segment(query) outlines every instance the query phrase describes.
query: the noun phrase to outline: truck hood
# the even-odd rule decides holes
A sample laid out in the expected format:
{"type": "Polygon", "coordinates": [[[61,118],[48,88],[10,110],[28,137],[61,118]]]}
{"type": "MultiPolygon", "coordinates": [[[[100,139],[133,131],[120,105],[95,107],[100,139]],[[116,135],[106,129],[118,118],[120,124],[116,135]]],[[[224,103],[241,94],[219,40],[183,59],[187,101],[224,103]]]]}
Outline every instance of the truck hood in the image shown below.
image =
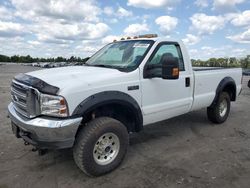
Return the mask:
{"type": "Polygon", "coordinates": [[[108,80],[113,79],[120,77],[125,74],[125,75],[128,74],[115,69],[85,66],[71,66],[67,67],[55,68],[49,69],[45,69],[27,73],[26,74],[40,79],[49,84],[57,87],[61,89],[59,90],[62,90],[67,87],[70,87],[70,85],[77,85],[78,83],[81,85],[91,85],[91,83],[94,83],[108,79],[108,80]]]}

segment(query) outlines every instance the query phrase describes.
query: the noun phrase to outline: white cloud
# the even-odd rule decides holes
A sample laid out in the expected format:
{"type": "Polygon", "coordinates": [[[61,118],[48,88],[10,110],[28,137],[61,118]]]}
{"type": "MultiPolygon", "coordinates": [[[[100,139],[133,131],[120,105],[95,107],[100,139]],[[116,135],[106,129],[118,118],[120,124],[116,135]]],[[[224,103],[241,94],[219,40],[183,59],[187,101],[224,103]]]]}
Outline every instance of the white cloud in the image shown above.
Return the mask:
{"type": "Polygon", "coordinates": [[[243,48],[235,48],[234,46],[228,45],[225,45],[217,47],[208,46],[204,46],[198,49],[191,49],[189,50],[190,56],[191,58],[196,59],[207,59],[215,57],[216,58],[225,57],[223,58],[234,57],[243,57],[247,55],[248,54],[248,50],[243,48]]]}
{"type": "Polygon", "coordinates": [[[246,0],[214,0],[213,4],[213,8],[214,10],[225,11],[230,11],[236,8],[236,5],[239,4],[243,3],[246,0]]]}
{"type": "Polygon", "coordinates": [[[223,28],[225,24],[225,18],[221,16],[209,16],[205,14],[201,13],[196,13],[198,14],[194,14],[190,19],[192,23],[192,27],[196,30],[197,30],[199,34],[213,34],[215,31],[223,28]]]}
{"type": "Polygon", "coordinates": [[[63,24],[56,22],[45,22],[42,24],[38,24],[34,26],[32,28],[38,37],[39,40],[41,41],[55,43],[64,43],[68,41],[82,40],[87,39],[97,39],[102,37],[108,32],[109,28],[106,24],[102,23],[93,24],[89,23],[81,23],[63,24]]]}
{"type": "Polygon", "coordinates": [[[16,15],[26,19],[38,20],[40,17],[44,17],[56,19],[71,20],[91,21],[96,22],[99,20],[98,16],[101,12],[99,7],[95,5],[94,1],[88,0],[83,1],[77,0],[62,0],[58,1],[50,0],[43,1],[31,0],[11,0],[12,4],[17,10],[16,15]]]}
{"type": "MultiPolygon", "coordinates": [[[[99,48],[101,43],[100,39],[105,36],[110,29],[108,25],[105,23],[100,22],[100,16],[102,12],[95,0],[88,0],[84,1],[80,0],[59,0],[61,1],[49,0],[40,1],[32,0],[10,0],[9,6],[4,7],[0,6],[0,27],[1,51],[6,54],[13,53],[17,53],[21,55],[29,54],[36,56],[43,56],[46,54],[53,56],[61,55],[65,56],[74,54],[78,54],[74,46],[79,46],[79,42],[88,40],[99,41],[94,44],[87,47],[83,45],[82,46],[83,51],[79,49],[79,55],[84,56],[89,53],[95,48],[99,48]],[[11,40],[17,36],[25,36],[23,35],[28,34],[29,39],[27,40],[15,42],[11,40]],[[19,22],[20,18],[25,21],[19,22]],[[2,21],[8,19],[13,21],[2,21]]],[[[119,17],[129,16],[130,12],[119,8],[119,17]]]]}
{"type": "Polygon", "coordinates": [[[161,34],[166,34],[166,35],[172,32],[172,29],[173,31],[176,27],[178,23],[178,19],[174,17],[166,16],[160,16],[162,17],[158,17],[155,21],[155,22],[158,26],[159,24],[160,30],[163,33],[161,34]]]}
{"type": "Polygon", "coordinates": [[[107,21],[112,24],[114,24],[118,22],[118,19],[114,18],[110,18],[112,19],[108,19],[107,21]]]}
{"type": "Polygon", "coordinates": [[[105,15],[106,14],[108,16],[114,16],[120,18],[129,17],[133,16],[133,15],[132,11],[129,11],[124,8],[120,6],[119,6],[116,11],[111,7],[104,7],[103,11],[105,15]]]}
{"type": "Polygon", "coordinates": [[[128,3],[126,3],[130,6],[132,6],[140,8],[147,8],[145,9],[154,8],[167,8],[171,7],[170,8],[179,2],[181,0],[128,0],[128,3]]]}
{"type": "Polygon", "coordinates": [[[0,37],[11,37],[22,36],[26,34],[27,34],[27,32],[24,27],[24,26],[20,25],[22,24],[12,22],[8,22],[0,21],[0,37]]]}
{"type": "Polygon", "coordinates": [[[7,7],[1,6],[0,7],[0,16],[1,20],[10,20],[14,17],[13,16],[12,10],[5,8],[7,7]]]}
{"type": "Polygon", "coordinates": [[[143,23],[145,24],[133,24],[129,25],[126,29],[125,27],[124,33],[129,36],[135,36],[133,35],[143,34],[145,32],[149,31],[149,29],[147,25],[148,24],[143,23]]]}
{"type": "Polygon", "coordinates": [[[3,54],[4,53],[6,55],[12,55],[16,54],[21,55],[26,55],[30,54],[35,55],[32,53],[34,49],[33,45],[32,45],[25,41],[23,37],[16,37],[8,38],[8,40],[5,39],[7,38],[1,38],[0,36],[0,42],[1,44],[0,48],[3,54]]]}
{"type": "Polygon", "coordinates": [[[124,7],[119,7],[117,11],[117,16],[122,18],[123,17],[128,17],[133,15],[132,12],[133,11],[129,11],[123,8],[124,7]]]}
{"type": "Polygon", "coordinates": [[[40,45],[42,43],[38,41],[33,41],[31,40],[27,42],[32,45],[40,45]]]}
{"type": "MultiPolygon", "coordinates": [[[[64,44],[70,41],[88,39],[95,39],[103,37],[107,33],[109,29],[108,25],[100,22],[98,17],[101,13],[100,9],[93,0],[88,0],[84,1],[78,0],[62,0],[58,1],[52,0],[41,1],[31,0],[11,0],[12,5],[16,8],[15,15],[16,17],[20,17],[27,21],[31,21],[31,24],[26,24],[24,29],[31,31],[37,38],[40,41],[59,44],[64,44]]],[[[18,35],[22,34],[24,32],[16,32],[22,30],[16,26],[23,27],[20,25],[10,25],[9,23],[9,27],[17,27],[10,30],[9,34],[6,31],[5,33],[1,32],[1,35],[11,35],[11,34],[18,35]]]]}
{"type": "Polygon", "coordinates": [[[194,4],[198,7],[203,8],[204,8],[208,7],[209,3],[208,5],[208,0],[196,0],[194,4]]]}
{"type": "Polygon", "coordinates": [[[113,8],[108,6],[109,7],[104,7],[103,11],[104,13],[105,14],[109,16],[112,16],[114,13],[114,9],[113,8]]]}
{"type": "Polygon", "coordinates": [[[231,22],[234,26],[250,26],[250,10],[247,10],[243,12],[235,15],[231,22]]]}
{"type": "Polygon", "coordinates": [[[187,45],[193,45],[199,43],[201,39],[200,38],[200,37],[190,34],[188,34],[187,33],[186,38],[183,39],[183,42],[187,45]]]}
{"type": "Polygon", "coordinates": [[[247,55],[248,54],[248,50],[247,49],[237,48],[232,50],[233,53],[231,54],[233,54],[237,57],[239,57],[242,56],[240,57],[247,55]]]}
{"type": "Polygon", "coordinates": [[[118,40],[122,38],[121,36],[111,35],[109,35],[105,37],[102,39],[102,44],[107,44],[113,42],[114,40],[118,40]]]}
{"type": "Polygon", "coordinates": [[[96,52],[98,49],[96,47],[90,46],[86,46],[78,45],[80,46],[76,46],[76,49],[84,52],[88,54],[92,54],[96,52]]]}
{"type": "Polygon", "coordinates": [[[225,37],[229,39],[230,39],[235,42],[240,43],[250,43],[250,29],[248,29],[248,30],[242,33],[235,35],[225,37]]]}
{"type": "MultiPolygon", "coordinates": [[[[99,49],[105,44],[122,37],[116,35],[132,36],[146,33],[152,29],[155,24],[159,27],[159,31],[165,36],[169,36],[177,26],[180,20],[186,23],[188,18],[179,16],[179,20],[176,18],[168,16],[155,17],[160,9],[166,13],[176,8],[176,4],[182,0],[160,0],[156,1],[148,0],[128,0],[127,5],[140,8],[153,9],[145,15],[140,14],[140,9],[130,9],[123,5],[117,3],[101,8],[102,3],[97,2],[97,0],[45,0],[41,1],[33,0],[6,0],[0,6],[0,49],[1,53],[8,55],[18,54],[22,55],[29,54],[40,57],[45,55],[54,56],[64,56],[79,55],[83,57],[91,54],[99,49]],[[112,33],[108,24],[114,24],[119,23],[114,28],[122,26],[125,28],[123,33],[112,33]],[[133,24],[129,25],[128,22],[133,24]]],[[[245,11],[237,12],[230,11],[230,14],[222,14],[219,16],[211,16],[204,14],[194,14],[190,19],[192,23],[190,33],[184,33],[183,40],[188,45],[193,45],[199,43],[204,34],[212,34],[223,27],[227,22],[230,28],[226,28],[227,38],[238,43],[245,43],[250,44],[250,10],[247,10],[248,1],[245,1],[245,11]],[[235,32],[239,29],[232,26],[243,27],[244,29],[239,33],[235,32]]],[[[247,45],[238,49],[236,44],[235,47],[204,47],[201,49],[191,49],[191,54],[196,54],[196,57],[203,57],[221,56],[229,54],[245,54],[250,50],[247,45]]],[[[218,10],[237,10],[236,6],[243,2],[244,0],[195,0],[193,4],[196,6],[196,9],[211,8],[218,10]]],[[[186,7],[186,5],[179,4],[181,9],[186,7]]],[[[189,9],[192,15],[193,10],[189,9]]],[[[224,34],[220,37],[224,39],[224,34]]],[[[119,29],[115,31],[119,32],[119,29]]]]}
{"type": "MultiPolygon", "coordinates": [[[[80,53],[80,52],[88,56],[90,56],[103,47],[104,44],[98,40],[86,40],[82,41],[82,43],[76,46],[75,49],[76,50],[75,53],[80,53]]],[[[112,42],[111,40],[110,42],[112,42]]]]}

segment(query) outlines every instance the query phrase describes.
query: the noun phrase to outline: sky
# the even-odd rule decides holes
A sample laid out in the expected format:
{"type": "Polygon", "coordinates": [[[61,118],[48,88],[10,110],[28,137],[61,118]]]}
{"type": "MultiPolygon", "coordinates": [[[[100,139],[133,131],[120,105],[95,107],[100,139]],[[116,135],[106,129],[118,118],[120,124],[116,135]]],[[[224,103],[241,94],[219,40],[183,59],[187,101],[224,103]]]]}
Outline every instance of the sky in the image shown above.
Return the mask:
{"type": "Polygon", "coordinates": [[[163,37],[183,40],[189,51],[191,58],[198,59],[207,59],[213,57],[243,57],[250,53],[250,0],[170,0],[104,0],[100,1],[94,0],[0,0],[0,54],[9,55],[30,55],[34,57],[55,57],[59,56],[68,57],[74,56],[83,57],[91,56],[95,52],[106,44],[122,37],[135,36],[142,34],[153,33],[158,34],[158,36],[163,37]]]}

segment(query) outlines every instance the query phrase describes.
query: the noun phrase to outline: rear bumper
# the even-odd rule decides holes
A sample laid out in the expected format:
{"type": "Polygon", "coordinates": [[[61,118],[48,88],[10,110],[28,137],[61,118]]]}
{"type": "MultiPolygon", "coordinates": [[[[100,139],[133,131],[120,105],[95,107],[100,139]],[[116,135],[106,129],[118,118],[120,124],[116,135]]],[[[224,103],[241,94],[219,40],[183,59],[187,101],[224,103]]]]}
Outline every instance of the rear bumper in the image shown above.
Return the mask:
{"type": "Polygon", "coordinates": [[[44,149],[55,149],[68,148],[73,146],[75,140],[75,136],[79,126],[83,118],[65,119],[55,118],[43,117],[39,117],[31,119],[26,118],[20,115],[16,112],[12,103],[10,103],[8,107],[9,116],[12,122],[12,128],[17,137],[22,137],[26,141],[31,144],[39,148],[44,149]]]}

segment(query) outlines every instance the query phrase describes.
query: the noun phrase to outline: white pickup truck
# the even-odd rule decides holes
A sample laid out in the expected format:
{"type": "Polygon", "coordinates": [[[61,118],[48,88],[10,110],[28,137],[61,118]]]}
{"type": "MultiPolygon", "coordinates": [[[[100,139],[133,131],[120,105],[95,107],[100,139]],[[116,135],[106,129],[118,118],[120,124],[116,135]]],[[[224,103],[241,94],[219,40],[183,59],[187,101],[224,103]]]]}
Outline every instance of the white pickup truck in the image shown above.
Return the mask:
{"type": "Polygon", "coordinates": [[[241,90],[242,70],[238,68],[193,68],[187,51],[182,42],[146,35],[130,39],[115,41],[105,46],[90,58],[85,65],[41,70],[15,76],[12,82],[11,89],[12,102],[8,106],[9,116],[11,120],[13,133],[18,137],[22,137],[26,143],[30,143],[40,149],[48,149],[73,148],[73,156],[78,167],[88,175],[97,176],[104,174],[113,170],[122,162],[129,144],[129,133],[142,131],[143,126],[203,108],[207,108],[208,119],[215,123],[223,123],[229,115],[231,101],[235,101],[241,90]]]}

